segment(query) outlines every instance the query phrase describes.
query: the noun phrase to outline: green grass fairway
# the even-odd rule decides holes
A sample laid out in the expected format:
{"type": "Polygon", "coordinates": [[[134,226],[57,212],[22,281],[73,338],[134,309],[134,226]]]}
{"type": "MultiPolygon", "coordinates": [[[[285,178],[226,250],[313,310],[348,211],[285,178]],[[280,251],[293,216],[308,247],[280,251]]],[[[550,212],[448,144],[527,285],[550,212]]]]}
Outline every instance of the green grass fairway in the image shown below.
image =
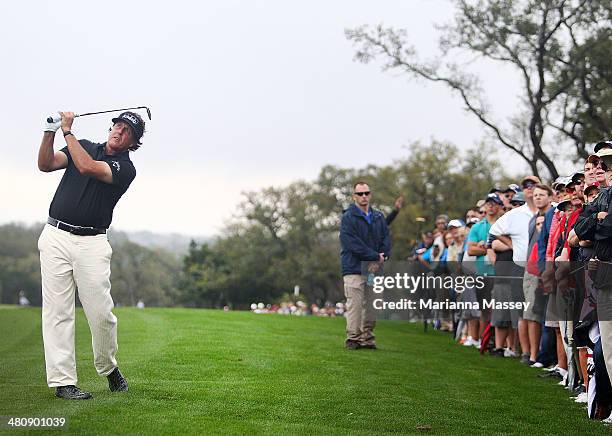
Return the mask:
{"type": "Polygon", "coordinates": [[[535,377],[542,371],[520,365],[518,360],[482,357],[474,350],[455,345],[448,334],[437,332],[423,333],[422,326],[390,321],[380,322],[377,331],[379,350],[343,350],[344,319],[287,316],[186,309],[116,309],[119,322],[119,363],[130,384],[130,392],[110,394],[105,378],[98,377],[93,367],[89,329],[81,309],[77,315],[77,351],[79,386],[93,393],[93,401],[68,401],[54,398],[54,392],[46,387],[41,332],[40,309],[0,306],[0,416],[63,416],[69,418],[69,431],[84,434],[164,434],[257,433],[358,434],[427,432],[431,434],[610,434],[611,429],[587,419],[585,408],[574,403],[556,382],[535,377]]]}

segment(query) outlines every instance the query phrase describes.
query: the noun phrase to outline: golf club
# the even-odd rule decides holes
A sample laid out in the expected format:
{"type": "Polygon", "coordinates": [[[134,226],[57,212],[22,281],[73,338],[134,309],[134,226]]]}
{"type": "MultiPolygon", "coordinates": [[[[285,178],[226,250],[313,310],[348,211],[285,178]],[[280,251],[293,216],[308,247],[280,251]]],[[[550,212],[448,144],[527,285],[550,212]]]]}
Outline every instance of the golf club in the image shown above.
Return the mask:
{"type": "MultiPolygon", "coordinates": [[[[153,119],[151,118],[151,112],[149,108],[145,106],[135,107],[119,109],[115,109],[102,111],[85,113],[81,114],[75,114],[75,117],[82,117],[84,116],[115,112],[138,109],[146,109],[149,120],[153,119]]],[[[60,121],[61,117],[59,115],[49,116],[46,121],[50,123],[60,121]]]]}

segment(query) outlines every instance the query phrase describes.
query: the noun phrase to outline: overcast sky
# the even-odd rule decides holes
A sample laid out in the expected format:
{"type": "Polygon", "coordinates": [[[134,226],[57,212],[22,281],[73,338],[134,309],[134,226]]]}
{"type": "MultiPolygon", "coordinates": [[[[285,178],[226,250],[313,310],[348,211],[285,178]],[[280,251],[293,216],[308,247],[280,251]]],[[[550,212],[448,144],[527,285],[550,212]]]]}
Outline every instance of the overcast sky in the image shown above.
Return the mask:
{"type": "MultiPolygon", "coordinates": [[[[147,104],[154,118],[148,125],[141,149],[131,155],[139,174],[116,208],[113,225],[117,229],[213,235],[234,212],[242,191],[286,184],[299,178],[314,179],[324,164],[346,167],[362,167],[370,163],[384,165],[407,155],[406,145],[414,141],[450,140],[461,148],[471,147],[484,137],[482,126],[462,110],[461,102],[441,86],[410,81],[396,73],[383,73],[377,64],[364,65],[353,61],[354,49],[344,35],[344,28],[381,23],[405,28],[423,58],[436,54],[438,33],[433,24],[449,22],[454,12],[446,0],[375,1],[246,1],[220,0],[216,1],[130,2],[7,2],[0,17],[0,75],[3,160],[0,166],[1,222],[18,221],[29,223],[44,220],[62,172],[47,174],[37,171],[36,161],[45,115],[58,109],[85,112],[147,104]]],[[[499,118],[512,113],[517,106],[518,79],[513,72],[482,62],[474,64],[485,79],[484,86],[499,118]]],[[[72,128],[77,137],[104,143],[112,115],[78,118],[72,128]]],[[[64,147],[64,139],[57,135],[56,148],[64,147]]]]}

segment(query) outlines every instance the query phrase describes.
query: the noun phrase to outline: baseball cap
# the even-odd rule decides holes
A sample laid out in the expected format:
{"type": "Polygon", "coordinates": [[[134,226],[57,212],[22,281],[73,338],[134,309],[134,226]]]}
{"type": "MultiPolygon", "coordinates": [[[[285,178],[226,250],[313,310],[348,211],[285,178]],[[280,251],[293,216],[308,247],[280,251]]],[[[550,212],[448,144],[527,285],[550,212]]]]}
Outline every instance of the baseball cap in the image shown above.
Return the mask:
{"type": "Polygon", "coordinates": [[[582,171],[577,171],[573,173],[570,178],[571,182],[575,184],[578,183],[578,180],[580,176],[584,177],[584,172],[582,171]]]}
{"type": "Polygon", "coordinates": [[[523,192],[522,191],[518,193],[510,200],[511,205],[513,203],[525,203],[525,197],[523,192]]]}
{"type": "Polygon", "coordinates": [[[141,144],[140,140],[144,133],[145,127],[145,123],[139,115],[133,112],[127,111],[122,113],[117,117],[112,119],[112,122],[116,124],[118,122],[124,122],[129,125],[132,130],[135,139],[137,144],[141,144]]]}
{"type": "Polygon", "coordinates": [[[599,141],[594,147],[594,153],[597,154],[601,149],[606,148],[612,148],[612,141],[599,141]]]}
{"type": "Polygon", "coordinates": [[[559,210],[564,211],[567,205],[571,203],[571,198],[570,196],[566,196],[557,204],[556,208],[559,210]]]}
{"type": "Polygon", "coordinates": [[[493,202],[496,204],[503,206],[503,202],[497,194],[493,193],[489,193],[485,199],[485,203],[488,202],[493,202]]]}
{"type": "Polygon", "coordinates": [[[537,176],[533,175],[529,175],[527,176],[526,176],[522,179],[520,184],[522,185],[527,181],[531,181],[536,184],[540,184],[541,182],[539,178],[537,176]]]}
{"type": "Polygon", "coordinates": [[[557,188],[554,189],[556,189],[560,187],[564,187],[571,183],[572,183],[572,176],[562,176],[564,177],[559,177],[560,181],[556,184],[557,188]]]}
{"type": "Polygon", "coordinates": [[[510,184],[506,189],[502,191],[502,193],[513,192],[516,194],[517,193],[522,190],[521,189],[517,184],[510,184]]]}
{"type": "Polygon", "coordinates": [[[556,190],[557,189],[561,186],[565,186],[567,177],[563,176],[558,176],[552,184],[552,188],[556,190]]]}
{"type": "Polygon", "coordinates": [[[464,227],[464,222],[458,219],[452,219],[448,224],[448,228],[455,227],[457,228],[464,227]]]}
{"type": "Polygon", "coordinates": [[[612,149],[608,148],[604,148],[599,151],[596,155],[597,156],[603,160],[606,165],[610,165],[612,162],[612,149]]]}

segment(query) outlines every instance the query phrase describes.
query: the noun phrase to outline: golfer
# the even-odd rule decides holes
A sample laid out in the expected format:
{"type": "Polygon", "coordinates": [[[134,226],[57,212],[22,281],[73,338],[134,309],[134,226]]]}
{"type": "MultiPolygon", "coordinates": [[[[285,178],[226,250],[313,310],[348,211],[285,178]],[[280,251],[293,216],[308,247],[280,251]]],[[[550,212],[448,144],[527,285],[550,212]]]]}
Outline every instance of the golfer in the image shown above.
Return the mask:
{"type": "Polygon", "coordinates": [[[90,399],[92,395],[76,387],[77,379],[75,355],[75,293],[76,289],[88,321],[91,333],[95,367],[99,375],[107,377],[110,391],[128,391],[128,385],[118,368],[115,356],[117,351],[117,320],[112,311],[114,306],[110,291],[110,263],[112,251],[106,233],[111,223],[114,207],[134,179],[136,172],[128,153],[137,149],[144,131],[145,123],[137,113],[125,112],[115,118],[106,143],[99,144],[77,138],[71,131],[75,115],[71,112],[60,112],[61,121],[46,124],[38,157],[38,166],[41,171],[48,172],[66,169],[50,205],[48,220],[39,239],[42,285],[42,326],[48,387],[56,387],[56,397],[68,399],[90,399]],[[53,147],[56,133],[60,126],[66,146],[57,152],[53,147]]]}

